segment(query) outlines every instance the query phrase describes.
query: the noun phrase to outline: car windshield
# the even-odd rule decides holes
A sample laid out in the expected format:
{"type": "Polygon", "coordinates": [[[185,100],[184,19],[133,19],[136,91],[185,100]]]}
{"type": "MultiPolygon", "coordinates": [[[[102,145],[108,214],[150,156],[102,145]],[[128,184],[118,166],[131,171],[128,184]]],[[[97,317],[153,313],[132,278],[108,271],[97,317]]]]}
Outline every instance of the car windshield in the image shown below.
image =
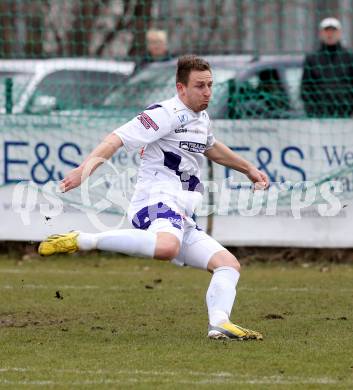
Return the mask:
{"type": "Polygon", "coordinates": [[[31,101],[28,111],[33,110],[34,98],[40,96],[54,97],[56,100],[56,110],[69,110],[87,108],[93,108],[101,106],[107,95],[112,91],[115,86],[120,84],[125,77],[124,75],[117,73],[98,71],[76,70],[58,70],[45,77],[38,86],[31,101]]]}
{"type": "MultiPolygon", "coordinates": [[[[175,84],[175,66],[168,66],[164,67],[153,67],[142,70],[133,76],[123,85],[119,87],[107,97],[104,103],[104,108],[119,109],[130,109],[136,111],[142,110],[149,105],[172,97],[176,93],[175,84]]],[[[217,96],[221,89],[225,89],[225,81],[235,77],[236,72],[235,69],[218,67],[212,70],[214,82],[213,94],[215,102],[212,104],[216,104],[217,96]]]]}
{"type": "Polygon", "coordinates": [[[6,72],[0,70],[0,107],[4,109],[6,102],[6,79],[12,79],[12,100],[14,106],[19,100],[30,80],[33,75],[32,73],[7,72],[6,72]]]}

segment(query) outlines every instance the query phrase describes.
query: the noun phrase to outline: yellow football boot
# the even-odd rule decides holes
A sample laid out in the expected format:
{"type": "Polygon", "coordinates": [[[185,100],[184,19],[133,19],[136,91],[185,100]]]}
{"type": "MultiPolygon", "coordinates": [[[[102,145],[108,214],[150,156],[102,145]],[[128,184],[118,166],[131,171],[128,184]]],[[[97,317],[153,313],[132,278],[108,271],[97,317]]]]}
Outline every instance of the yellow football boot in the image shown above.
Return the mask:
{"type": "Polygon", "coordinates": [[[41,242],[38,249],[38,253],[42,256],[48,256],[59,253],[71,253],[75,252],[79,250],[78,246],[77,239],[79,232],[69,232],[71,233],[63,234],[51,235],[45,240],[41,242]]]}
{"type": "Polygon", "coordinates": [[[262,334],[258,332],[241,327],[230,322],[226,322],[217,326],[213,326],[209,325],[208,332],[208,337],[211,339],[232,339],[241,341],[244,340],[262,340],[263,338],[262,334]]]}

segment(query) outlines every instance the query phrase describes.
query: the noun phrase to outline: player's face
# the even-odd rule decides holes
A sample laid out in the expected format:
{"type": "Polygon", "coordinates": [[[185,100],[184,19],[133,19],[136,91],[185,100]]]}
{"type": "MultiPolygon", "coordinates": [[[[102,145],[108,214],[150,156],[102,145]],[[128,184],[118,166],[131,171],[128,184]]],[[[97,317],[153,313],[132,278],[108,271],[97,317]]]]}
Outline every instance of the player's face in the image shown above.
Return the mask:
{"type": "Polygon", "coordinates": [[[213,82],[212,75],[210,71],[191,71],[187,85],[185,85],[182,83],[177,83],[177,88],[179,96],[185,105],[195,112],[199,112],[203,110],[207,109],[209,103],[211,98],[212,92],[212,86],[213,82]]]}
{"type": "Polygon", "coordinates": [[[320,37],[321,41],[327,45],[334,45],[338,43],[341,39],[341,30],[331,27],[327,28],[320,31],[320,37]]]}

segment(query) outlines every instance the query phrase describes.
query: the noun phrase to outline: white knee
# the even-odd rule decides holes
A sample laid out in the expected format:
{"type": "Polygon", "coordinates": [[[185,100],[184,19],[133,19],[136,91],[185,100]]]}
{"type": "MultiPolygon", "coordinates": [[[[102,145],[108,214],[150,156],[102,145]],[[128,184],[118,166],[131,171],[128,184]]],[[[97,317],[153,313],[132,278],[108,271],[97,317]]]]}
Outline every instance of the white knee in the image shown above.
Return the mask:
{"type": "Polygon", "coordinates": [[[227,250],[223,250],[214,254],[211,258],[209,262],[207,267],[210,272],[212,272],[217,268],[226,266],[229,267],[233,268],[240,273],[241,267],[241,266],[236,257],[227,250]]]}
{"type": "Polygon", "coordinates": [[[180,243],[177,237],[170,233],[157,233],[157,240],[155,253],[154,258],[162,260],[171,260],[177,257],[179,253],[180,249],[180,243]]]}

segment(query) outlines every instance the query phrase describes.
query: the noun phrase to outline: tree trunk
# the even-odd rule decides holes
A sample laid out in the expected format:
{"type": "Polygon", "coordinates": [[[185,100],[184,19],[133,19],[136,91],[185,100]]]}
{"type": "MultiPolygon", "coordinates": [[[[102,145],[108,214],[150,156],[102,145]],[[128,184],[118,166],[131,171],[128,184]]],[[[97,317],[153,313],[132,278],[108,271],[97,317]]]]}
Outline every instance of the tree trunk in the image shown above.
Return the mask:
{"type": "Polygon", "coordinates": [[[11,58],[13,53],[13,49],[15,38],[15,14],[16,10],[15,7],[15,3],[11,1],[5,1],[1,0],[0,3],[0,58],[11,58]]]}
{"type": "Polygon", "coordinates": [[[26,39],[24,47],[25,56],[32,58],[41,58],[44,56],[43,49],[43,41],[44,21],[44,17],[43,10],[39,5],[32,4],[27,7],[25,14],[27,15],[25,19],[26,23],[26,39]]]}
{"type": "Polygon", "coordinates": [[[152,4],[152,0],[138,0],[135,7],[133,19],[132,24],[133,34],[133,38],[131,47],[129,51],[129,56],[135,58],[133,59],[139,60],[146,55],[146,32],[149,28],[151,18],[152,4]]]}
{"type": "Polygon", "coordinates": [[[67,37],[67,52],[69,56],[77,57],[84,56],[88,56],[90,53],[90,43],[92,36],[94,24],[100,13],[101,6],[102,6],[107,2],[99,0],[95,1],[91,0],[79,0],[74,9],[75,18],[73,22],[71,31],[68,32],[67,37]]]}

